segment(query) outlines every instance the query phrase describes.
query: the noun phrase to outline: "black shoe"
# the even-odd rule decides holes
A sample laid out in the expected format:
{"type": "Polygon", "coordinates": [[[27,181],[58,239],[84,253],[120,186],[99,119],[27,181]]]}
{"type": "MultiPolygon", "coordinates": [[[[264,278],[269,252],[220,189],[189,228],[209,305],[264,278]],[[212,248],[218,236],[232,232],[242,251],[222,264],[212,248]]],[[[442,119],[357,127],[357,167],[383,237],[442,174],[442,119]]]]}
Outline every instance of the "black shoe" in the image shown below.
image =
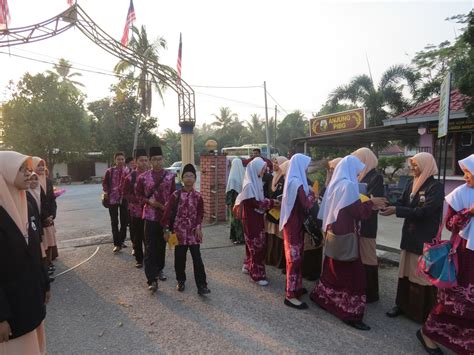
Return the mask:
{"type": "Polygon", "coordinates": [[[113,249],[113,253],[115,254],[121,251],[121,247],[119,246],[115,246],[113,249]]]}
{"type": "Polygon", "coordinates": [[[395,305],[390,311],[386,312],[386,315],[391,318],[394,318],[399,316],[405,313],[403,311],[400,307],[396,306],[395,305]]]}
{"type": "Polygon", "coordinates": [[[303,301],[300,305],[296,305],[291,302],[285,298],[284,303],[287,306],[297,309],[301,310],[309,308],[308,307],[308,305],[304,302],[303,301]]]}
{"type": "Polygon", "coordinates": [[[48,270],[51,271],[55,271],[55,265],[51,264],[50,266],[49,264],[48,270]]]}
{"type": "Polygon", "coordinates": [[[345,321],[343,322],[350,326],[356,329],[365,331],[369,331],[371,328],[363,322],[361,321],[345,321]]]}
{"type": "Polygon", "coordinates": [[[48,274],[49,276],[53,275],[55,271],[53,270],[48,270],[48,274]]]}
{"type": "Polygon", "coordinates": [[[167,278],[163,272],[164,271],[160,271],[158,277],[159,280],[162,281],[166,281],[167,279],[167,278]]]}
{"type": "Polygon", "coordinates": [[[143,266],[144,265],[140,262],[136,262],[135,267],[138,268],[142,268],[143,266]]]}
{"type": "Polygon", "coordinates": [[[151,282],[150,282],[148,286],[148,290],[152,293],[155,293],[156,292],[158,288],[158,284],[156,280],[151,282]]]}
{"type": "Polygon", "coordinates": [[[176,288],[179,292],[183,292],[185,289],[185,282],[183,281],[178,281],[177,286],[176,284],[176,288]]]}
{"type": "Polygon", "coordinates": [[[55,278],[53,277],[49,277],[49,282],[51,283],[55,281],[55,278]]]}
{"type": "Polygon", "coordinates": [[[211,293],[211,291],[206,287],[208,286],[202,286],[204,287],[199,287],[198,290],[198,294],[202,296],[203,295],[205,295],[211,293]]]}
{"type": "Polygon", "coordinates": [[[428,354],[433,355],[442,355],[443,353],[443,352],[439,347],[433,348],[428,347],[424,340],[420,329],[416,332],[416,335],[418,339],[428,354]]]}

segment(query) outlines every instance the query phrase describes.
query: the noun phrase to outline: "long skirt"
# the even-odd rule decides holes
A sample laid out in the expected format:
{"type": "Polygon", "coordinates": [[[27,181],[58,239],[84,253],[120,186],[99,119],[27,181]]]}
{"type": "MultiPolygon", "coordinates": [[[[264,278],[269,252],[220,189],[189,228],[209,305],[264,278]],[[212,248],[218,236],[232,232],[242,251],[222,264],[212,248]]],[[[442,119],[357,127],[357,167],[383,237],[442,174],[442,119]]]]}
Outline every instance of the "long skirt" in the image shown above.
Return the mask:
{"type": "Polygon", "coordinates": [[[44,247],[47,248],[44,250],[51,250],[52,260],[54,260],[58,257],[58,253],[56,235],[56,230],[54,225],[50,225],[52,226],[44,227],[43,229],[44,233],[43,238],[44,247]]]}
{"type": "Polygon", "coordinates": [[[459,265],[457,278],[458,282],[458,286],[450,289],[439,289],[438,292],[437,304],[432,310],[422,330],[424,334],[437,343],[446,347],[458,354],[474,354],[474,251],[470,250],[466,248],[466,241],[463,241],[457,251],[459,265]]]}
{"type": "Polygon", "coordinates": [[[244,243],[244,236],[242,222],[239,220],[235,219],[231,212],[229,215],[230,223],[230,240],[233,242],[240,243],[244,243]]]}
{"type": "Polygon", "coordinates": [[[379,293],[378,270],[378,261],[376,251],[376,238],[368,238],[362,237],[359,239],[360,243],[360,249],[361,259],[365,269],[367,282],[367,288],[366,293],[367,299],[367,303],[371,303],[375,302],[379,300],[379,293]]]}
{"type": "Polygon", "coordinates": [[[302,270],[302,277],[310,281],[314,281],[320,278],[322,266],[322,255],[323,247],[314,247],[310,239],[309,235],[305,232],[304,244],[304,248],[302,270]]]}
{"type": "Polygon", "coordinates": [[[32,331],[17,338],[10,340],[7,342],[0,343],[0,355],[21,355],[25,354],[30,355],[42,355],[46,354],[46,343],[44,322],[42,322],[37,328],[32,331]]]}
{"type": "Polygon", "coordinates": [[[304,247],[304,233],[296,233],[291,231],[285,226],[283,230],[285,255],[286,257],[286,299],[294,298],[298,298],[301,296],[302,286],[302,270],[304,247]]]}
{"type": "Polygon", "coordinates": [[[265,221],[266,243],[266,253],[265,264],[268,265],[274,266],[278,268],[285,268],[285,263],[284,246],[282,236],[279,230],[279,226],[267,220],[265,221]]]}
{"type": "Polygon", "coordinates": [[[266,279],[265,265],[266,241],[266,237],[264,229],[259,230],[258,226],[258,222],[248,219],[243,221],[245,242],[246,244],[246,257],[244,263],[244,265],[247,269],[252,280],[257,281],[266,279]]]}
{"type": "Polygon", "coordinates": [[[400,259],[399,276],[396,299],[396,304],[404,313],[408,318],[419,323],[423,323],[428,316],[436,301],[436,288],[429,283],[425,278],[417,274],[418,255],[402,250],[400,259]]]}
{"type": "Polygon", "coordinates": [[[329,257],[325,256],[323,264],[323,270],[319,281],[309,297],[322,308],[344,321],[360,321],[363,319],[366,302],[366,284],[365,271],[362,263],[360,259],[352,261],[339,261],[329,257]]]}

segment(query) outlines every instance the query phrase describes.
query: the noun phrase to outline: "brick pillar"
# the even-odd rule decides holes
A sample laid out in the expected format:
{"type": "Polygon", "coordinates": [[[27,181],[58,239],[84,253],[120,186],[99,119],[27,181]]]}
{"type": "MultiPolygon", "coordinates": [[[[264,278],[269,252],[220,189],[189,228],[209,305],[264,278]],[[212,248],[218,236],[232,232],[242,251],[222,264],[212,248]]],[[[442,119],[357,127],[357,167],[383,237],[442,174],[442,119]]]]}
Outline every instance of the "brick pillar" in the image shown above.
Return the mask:
{"type": "Polygon", "coordinates": [[[204,201],[204,223],[210,223],[215,222],[216,206],[216,199],[218,208],[217,213],[217,221],[220,222],[226,221],[226,195],[225,191],[227,182],[227,160],[225,155],[202,154],[200,158],[201,181],[200,186],[200,192],[204,201]],[[217,190],[216,187],[216,176],[217,178],[217,190]]]}

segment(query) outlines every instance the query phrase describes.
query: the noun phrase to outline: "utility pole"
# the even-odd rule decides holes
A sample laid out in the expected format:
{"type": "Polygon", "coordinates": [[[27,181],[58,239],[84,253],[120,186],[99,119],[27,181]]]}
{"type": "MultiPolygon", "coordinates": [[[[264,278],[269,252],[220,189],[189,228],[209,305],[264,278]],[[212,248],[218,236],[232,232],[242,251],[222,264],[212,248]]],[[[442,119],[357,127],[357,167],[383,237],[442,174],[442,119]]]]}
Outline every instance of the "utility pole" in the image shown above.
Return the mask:
{"type": "Polygon", "coordinates": [[[274,123],[274,147],[276,147],[277,131],[277,105],[275,105],[274,123]]]}
{"type": "Polygon", "coordinates": [[[264,91],[265,107],[266,127],[266,133],[267,153],[267,158],[269,159],[271,158],[270,149],[270,143],[269,128],[268,111],[267,100],[266,81],[264,81],[264,91]]]}

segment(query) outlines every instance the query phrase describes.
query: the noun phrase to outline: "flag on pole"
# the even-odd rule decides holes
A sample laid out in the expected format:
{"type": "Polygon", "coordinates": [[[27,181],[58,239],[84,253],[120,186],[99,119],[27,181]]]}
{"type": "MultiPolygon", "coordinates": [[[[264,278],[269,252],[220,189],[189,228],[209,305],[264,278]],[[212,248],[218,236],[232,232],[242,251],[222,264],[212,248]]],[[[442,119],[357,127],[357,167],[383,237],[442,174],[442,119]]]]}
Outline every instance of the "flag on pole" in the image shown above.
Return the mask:
{"type": "Polygon", "coordinates": [[[8,26],[9,21],[10,23],[10,16],[9,9],[8,5],[7,0],[0,0],[0,29],[6,29],[8,26]]]}
{"type": "Polygon", "coordinates": [[[128,47],[129,39],[129,31],[133,24],[133,23],[136,19],[136,17],[132,0],[130,0],[130,4],[129,9],[127,14],[126,23],[124,29],[123,35],[121,40],[121,44],[126,47],[127,45],[128,47]]]}
{"type": "Polygon", "coordinates": [[[67,2],[69,6],[73,6],[74,2],[74,0],[67,0],[67,2]]]}
{"type": "Polygon", "coordinates": [[[180,32],[179,48],[178,52],[177,65],[178,81],[178,84],[180,84],[181,79],[181,75],[182,57],[182,36],[180,32]]]}

